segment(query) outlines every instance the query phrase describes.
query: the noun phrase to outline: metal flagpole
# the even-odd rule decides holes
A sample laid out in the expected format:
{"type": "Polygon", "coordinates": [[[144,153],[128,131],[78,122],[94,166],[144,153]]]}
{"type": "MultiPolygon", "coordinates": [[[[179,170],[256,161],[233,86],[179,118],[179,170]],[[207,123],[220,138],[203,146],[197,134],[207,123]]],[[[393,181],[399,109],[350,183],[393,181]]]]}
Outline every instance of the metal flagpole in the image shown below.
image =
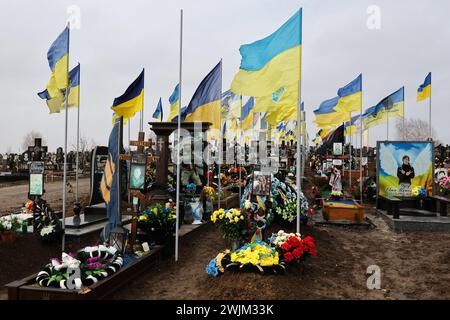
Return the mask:
{"type": "Polygon", "coordinates": [[[387,125],[387,139],[385,140],[389,140],[389,111],[390,110],[386,109],[387,125]]]}
{"type": "Polygon", "coordinates": [[[403,116],[402,123],[403,131],[402,129],[403,133],[403,140],[406,141],[406,136],[405,119],[405,103],[404,90],[404,86],[403,89],[403,116]]]}
{"type": "MultiPolygon", "coordinates": [[[[297,208],[296,231],[298,233],[300,233],[300,203],[301,181],[301,171],[300,173],[301,165],[301,157],[300,153],[301,149],[301,80],[301,72],[302,54],[302,50],[300,50],[299,59],[299,78],[298,89],[297,124],[297,144],[296,167],[296,181],[297,193],[296,202],[297,208]]],[[[299,32],[301,38],[302,30],[302,19],[301,19],[299,32]]],[[[300,13],[302,16],[302,9],[300,9],[300,13]]]]}
{"type": "MultiPolygon", "coordinates": [[[[349,142],[349,171],[348,169],[349,175],[349,187],[351,191],[352,183],[351,179],[352,169],[352,132],[351,133],[352,127],[352,112],[350,112],[350,120],[349,127],[350,125],[349,142]]],[[[345,133],[345,129],[344,127],[344,131],[345,133]]]]}
{"type": "MultiPolygon", "coordinates": [[[[223,143],[221,114],[219,114],[219,124],[220,132],[218,144],[219,151],[218,152],[219,159],[218,160],[218,210],[220,210],[221,206],[221,167],[222,159],[223,147],[222,143],[223,143]]],[[[222,58],[221,61],[222,63],[222,58]]]]}
{"type": "MultiPolygon", "coordinates": [[[[144,106],[145,102],[144,104],[145,98],[144,100],[145,89],[142,94],[142,109],[140,113],[140,132],[143,132],[143,126],[144,110],[144,106]]],[[[145,82],[145,68],[144,70],[144,84],[145,82]]]]}
{"type": "MultiPolygon", "coordinates": [[[[80,201],[79,200],[79,151],[80,131],[80,96],[81,82],[79,82],[78,89],[78,100],[77,121],[77,143],[76,164],[76,202],[80,201]]],[[[79,79],[81,76],[81,70],[80,63],[78,63],[79,73],[79,79]]]]}
{"type": "MultiPolygon", "coordinates": [[[[429,106],[429,135],[430,139],[433,139],[432,134],[432,90],[431,79],[430,82],[430,89],[429,106]]],[[[430,76],[431,78],[431,74],[430,72],[430,76]]]]}
{"type": "Polygon", "coordinates": [[[67,44],[68,48],[67,59],[67,78],[65,96],[65,131],[64,154],[64,158],[63,181],[63,200],[62,227],[63,231],[62,240],[62,250],[64,253],[65,247],[65,230],[66,208],[66,204],[67,198],[66,200],[67,182],[67,145],[68,123],[68,105],[69,83],[69,56],[70,48],[69,50],[70,40],[70,21],[67,25],[68,31],[68,35],[67,44]]]}
{"type": "Polygon", "coordinates": [[[360,180],[359,184],[360,190],[360,203],[362,206],[363,200],[363,196],[362,192],[363,188],[362,173],[362,166],[363,146],[363,130],[362,126],[363,104],[363,96],[361,93],[361,97],[360,116],[360,120],[361,118],[360,125],[360,148],[361,146],[360,153],[360,180]]]}
{"type": "Polygon", "coordinates": [[[240,95],[240,108],[239,127],[239,131],[238,129],[239,137],[239,163],[239,203],[241,202],[242,194],[242,146],[242,108],[243,106],[242,95],[240,95]]]}
{"type": "Polygon", "coordinates": [[[180,203],[180,176],[181,172],[180,149],[180,145],[181,133],[180,135],[181,127],[181,121],[182,81],[182,56],[183,34],[183,8],[180,11],[180,40],[179,73],[179,93],[178,116],[177,144],[177,162],[176,166],[177,170],[176,181],[176,220],[175,243],[175,261],[178,262],[179,242],[179,237],[180,203]]]}

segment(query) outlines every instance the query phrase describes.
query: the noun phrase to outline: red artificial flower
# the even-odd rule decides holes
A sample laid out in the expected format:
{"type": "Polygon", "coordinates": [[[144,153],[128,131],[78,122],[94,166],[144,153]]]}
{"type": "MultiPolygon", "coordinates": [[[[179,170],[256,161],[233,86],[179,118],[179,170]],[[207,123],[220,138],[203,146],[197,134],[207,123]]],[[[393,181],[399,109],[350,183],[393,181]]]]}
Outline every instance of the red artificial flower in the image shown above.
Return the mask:
{"type": "Polygon", "coordinates": [[[316,252],[315,248],[310,248],[309,253],[313,256],[317,256],[317,252],[316,252]]]}
{"type": "Polygon", "coordinates": [[[288,262],[288,263],[292,261],[294,257],[293,257],[292,253],[288,252],[287,251],[284,255],[285,260],[288,262]]]}
{"type": "Polygon", "coordinates": [[[301,243],[299,239],[296,237],[292,236],[286,241],[293,247],[298,247],[301,243]]]}
{"type": "Polygon", "coordinates": [[[299,247],[300,248],[296,248],[292,253],[295,259],[299,259],[303,254],[303,249],[299,247]]]}
{"type": "Polygon", "coordinates": [[[287,242],[286,242],[280,247],[285,251],[289,251],[291,249],[291,245],[287,242]]]}

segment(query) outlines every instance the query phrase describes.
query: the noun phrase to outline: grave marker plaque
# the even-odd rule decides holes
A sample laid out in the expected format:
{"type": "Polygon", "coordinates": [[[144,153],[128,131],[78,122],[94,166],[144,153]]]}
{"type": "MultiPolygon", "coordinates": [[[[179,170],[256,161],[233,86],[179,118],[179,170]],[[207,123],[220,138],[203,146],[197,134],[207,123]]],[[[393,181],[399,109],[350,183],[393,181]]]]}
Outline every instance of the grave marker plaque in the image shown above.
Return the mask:
{"type": "Polygon", "coordinates": [[[34,161],[30,163],[30,167],[29,171],[30,175],[29,184],[29,195],[31,196],[35,196],[39,197],[43,195],[44,191],[44,178],[43,180],[45,166],[43,161],[34,161]]]}

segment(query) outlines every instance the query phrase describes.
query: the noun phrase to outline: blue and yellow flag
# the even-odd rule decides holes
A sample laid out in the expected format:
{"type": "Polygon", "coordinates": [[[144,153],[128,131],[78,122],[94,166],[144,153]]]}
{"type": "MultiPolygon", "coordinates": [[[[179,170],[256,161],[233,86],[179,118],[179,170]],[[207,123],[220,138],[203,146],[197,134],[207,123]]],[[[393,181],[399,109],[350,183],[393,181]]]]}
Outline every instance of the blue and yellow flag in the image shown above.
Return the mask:
{"type": "Polygon", "coordinates": [[[360,119],[360,115],[355,115],[357,116],[352,117],[351,121],[345,122],[344,125],[344,135],[346,136],[350,136],[355,134],[357,130],[356,122],[360,119]]]}
{"type": "Polygon", "coordinates": [[[177,84],[173,92],[169,98],[170,110],[167,120],[169,122],[174,121],[174,119],[178,116],[179,108],[179,84],[177,84]]]}
{"type": "Polygon", "coordinates": [[[316,119],[314,121],[320,129],[329,129],[334,128],[338,125],[341,124],[347,120],[349,115],[342,112],[336,111],[336,107],[339,102],[340,97],[334,97],[336,98],[329,99],[321,103],[318,109],[314,111],[316,119]]]}
{"type": "Polygon", "coordinates": [[[184,117],[184,121],[189,122],[211,122],[211,127],[220,130],[221,97],[222,93],[222,61],[220,61],[206,77],[202,81],[195,92],[185,111],[184,117]]]}
{"type": "Polygon", "coordinates": [[[424,83],[419,87],[417,97],[417,102],[422,101],[428,98],[431,98],[431,89],[432,77],[432,73],[430,72],[425,79],[424,83]]]}
{"type": "Polygon", "coordinates": [[[223,93],[222,94],[222,107],[224,110],[226,114],[226,119],[229,120],[240,118],[241,114],[242,96],[234,94],[231,90],[228,90],[223,93]]]}
{"type": "Polygon", "coordinates": [[[302,24],[302,10],[300,9],[274,33],[265,38],[249,44],[240,46],[241,62],[239,72],[235,76],[231,85],[231,90],[236,93],[247,96],[261,97],[269,95],[283,87],[296,83],[300,80],[301,66],[302,24]]]}
{"type": "Polygon", "coordinates": [[[381,124],[387,123],[388,115],[389,113],[389,117],[403,117],[404,113],[404,88],[402,88],[385,98],[376,105],[366,110],[366,111],[363,115],[363,123],[366,129],[381,124]]]}
{"type": "Polygon", "coordinates": [[[132,118],[135,114],[143,109],[144,97],[144,68],[141,73],[138,77],[127,89],[123,95],[114,99],[113,105],[111,108],[116,114],[117,117],[123,117],[124,119],[128,119],[132,118]]]}
{"type": "Polygon", "coordinates": [[[155,120],[156,119],[160,118],[161,122],[163,118],[163,111],[162,102],[161,98],[160,98],[156,108],[152,116],[155,120]]]}
{"type": "MultiPolygon", "coordinates": [[[[63,109],[65,109],[66,103],[65,98],[66,90],[58,90],[58,94],[52,98],[47,88],[45,90],[37,94],[41,99],[46,100],[46,103],[49,109],[49,114],[55,113],[59,113],[63,109]]],[[[80,74],[80,64],[79,64],[69,72],[69,81],[70,85],[69,90],[69,94],[68,107],[79,107],[79,96],[80,74]]]]}
{"type": "Polygon", "coordinates": [[[253,106],[254,108],[254,99],[255,98],[251,97],[249,99],[243,107],[242,110],[242,120],[241,127],[242,125],[242,130],[245,131],[252,127],[253,127],[254,117],[253,106]]]}
{"type": "Polygon", "coordinates": [[[50,68],[52,72],[50,80],[47,86],[47,90],[51,98],[58,96],[60,94],[60,90],[65,90],[68,85],[69,42],[69,35],[70,31],[67,26],[64,30],[52,44],[47,54],[48,63],[50,68]]]}
{"type": "Polygon", "coordinates": [[[107,212],[108,222],[105,228],[104,234],[107,239],[109,236],[109,232],[117,226],[120,222],[120,198],[118,175],[119,165],[119,148],[120,126],[120,119],[117,118],[110,135],[108,145],[108,158],[104,168],[104,171],[100,186],[102,195],[107,207],[107,212]]]}
{"type": "Polygon", "coordinates": [[[345,120],[350,121],[350,112],[360,111],[362,104],[362,73],[358,77],[347,85],[343,87],[338,90],[339,101],[335,109],[339,112],[342,112],[348,118],[345,120]]]}

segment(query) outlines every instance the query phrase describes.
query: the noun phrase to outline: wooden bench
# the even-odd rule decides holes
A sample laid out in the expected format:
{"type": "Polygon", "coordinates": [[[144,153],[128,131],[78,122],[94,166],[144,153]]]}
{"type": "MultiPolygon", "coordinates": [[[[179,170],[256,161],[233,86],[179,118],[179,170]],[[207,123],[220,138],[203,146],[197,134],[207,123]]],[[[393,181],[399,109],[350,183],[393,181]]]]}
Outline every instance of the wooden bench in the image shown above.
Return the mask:
{"type": "Polygon", "coordinates": [[[387,204],[387,210],[388,214],[393,216],[394,219],[399,219],[400,217],[400,211],[399,209],[401,201],[400,199],[395,197],[389,196],[379,196],[380,200],[381,200],[387,204]]]}
{"type": "MultiPolygon", "coordinates": [[[[440,215],[445,217],[448,216],[447,209],[450,202],[450,199],[444,197],[438,196],[432,196],[431,198],[439,203],[439,211],[440,215]]],[[[437,210],[436,211],[437,213],[437,210]]]]}

